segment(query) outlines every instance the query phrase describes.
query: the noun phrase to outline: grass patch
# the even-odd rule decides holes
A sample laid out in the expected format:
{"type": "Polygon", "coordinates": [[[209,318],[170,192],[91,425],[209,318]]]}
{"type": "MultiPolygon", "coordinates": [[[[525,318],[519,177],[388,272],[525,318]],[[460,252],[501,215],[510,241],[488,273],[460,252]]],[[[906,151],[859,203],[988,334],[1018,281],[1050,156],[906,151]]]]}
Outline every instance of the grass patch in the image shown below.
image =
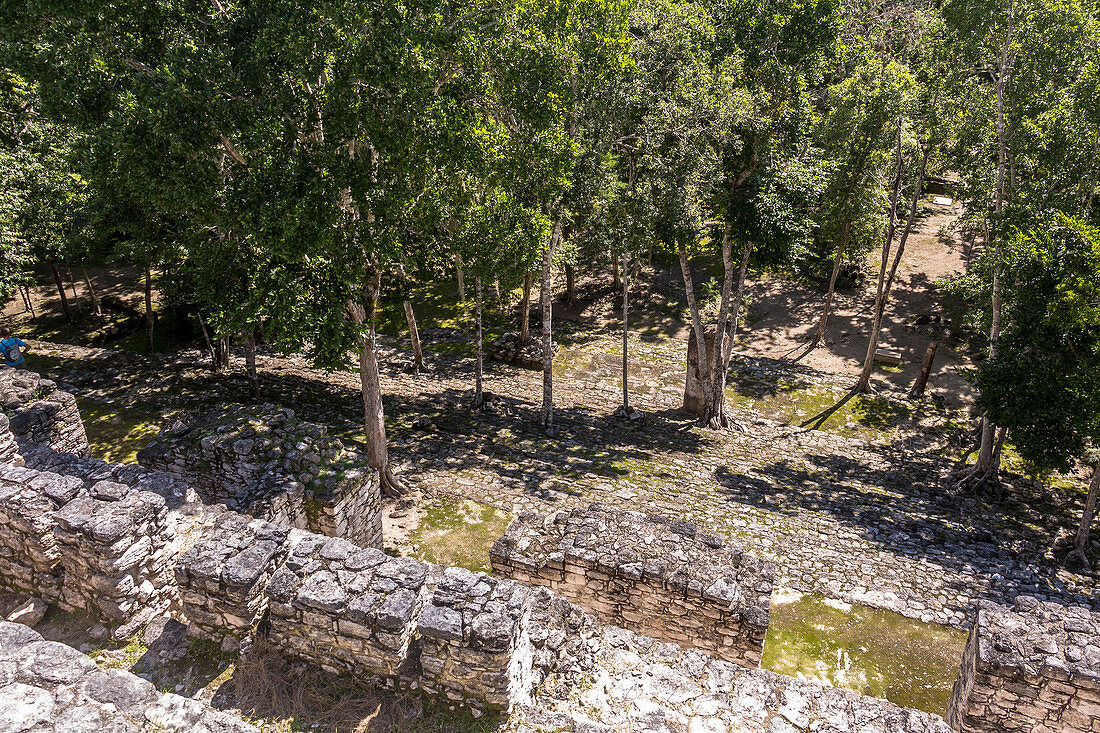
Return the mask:
{"type": "Polygon", "coordinates": [[[888,611],[827,601],[823,597],[794,594],[793,599],[773,600],[770,623],[761,666],[781,674],[817,681],[939,715],[944,714],[967,636],[965,632],[943,626],[922,623],[888,611]]]}
{"type": "Polygon", "coordinates": [[[429,562],[461,566],[471,570],[490,572],[489,550],[494,541],[503,534],[512,518],[510,514],[494,507],[469,500],[446,497],[438,500],[431,506],[416,528],[410,535],[410,541],[417,546],[416,557],[429,562]]]}
{"type": "Polygon", "coordinates": [[[78,397],[78,404],[85,427],[93,457],[111,462],[128,463],[136,462],[137,452],[148,444],[159,432],[163,421],[158,416],[141,413],[131,409],[121,412],[107,405],[78,397]]]}

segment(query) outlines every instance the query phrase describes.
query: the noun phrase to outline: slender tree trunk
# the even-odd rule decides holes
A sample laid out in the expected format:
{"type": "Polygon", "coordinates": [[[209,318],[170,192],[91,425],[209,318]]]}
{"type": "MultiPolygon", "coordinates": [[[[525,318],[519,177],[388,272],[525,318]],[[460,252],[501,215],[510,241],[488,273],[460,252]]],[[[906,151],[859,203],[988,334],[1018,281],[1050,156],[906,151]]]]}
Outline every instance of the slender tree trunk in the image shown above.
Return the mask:
{"type": "Polygon", "coordinates": [[[243,341],[245,353],[245,365],[249,386],[249,393],[251,397],[256,398],[260,396],[260,388],[256,364],[256,348],[254,332],[250,331],[245,334],[243,341]]]}
{"type": "Polygon", "coordinates": [[[229,346],[229,341],[228,337],[224,337],[217,340],[217,348],[219,356],[220,369],[226,371],[231,370],[231,356],[229,346]]]}
{"type": "Polygon", "coordinates": [[[566,285],[566,300],[568,305],[571,306],[575,303],[575,273],[574,266],[568,263],[565,265],[566,285]]]}
{"type": "Polygon", "coordinates": [[[359,328],[357,337],[359,352],[361,391],[364,413],[364,425],[368,462],[379,474],[382,491],[389,496],[398,496],[406,492],[405,485],[394,477],[390,469],[385,425],[376,353],[376,330],[374,325],[379,289],[379,275],[377,271],[369,281],[367,297],[370,311],[360,303],[348,301],[348,309],[351,319],[359,328]],[[368,329],[365,335],[362,330],[365,325],[368,329]]]}
{"type": "Polygon", "coordinates": [[[502,313],[504,309],[501,286],[499,277],[494,277],[493,284],[493,290],[494,300],[498,313],[502,313]]]}
{"type": "Polygon", "coordinates": [[[923,397],[932,368],[938,347],[938,341],[933,340],[929,344],[922,362],[921,370],[914,384],[909,393],[910,398],[919,398],[923,397]]]}
{"type": "Polygon", "coordinates": [[[853,390],[859,392],[870,392],[870,372],[867,367],[868,362],[873,365],[874,352],[877,344],[880,321],[879,315],[882,310],[887,269],[897,221],[897,208],[903,168],[902,153],[902,139],[903,119],[899,117],[897,123],[897,137],[895,157],[896,161],[895,173],[891,190],[889,220],[883,244],[872,324],[872,329],[868,344],[868,349],[861,374],[853,390]]]}
{"type": "Polygon", "coordinates": [[[531,298],[532,279],[530,273],[524,274],[523,288],[523,292],[521,304],[521,313],[520,332],[521,340],[525,343],[529,341],[530,337],[529,331],[531,298]]]}
{"type": "Polygon", "coordinates": [[[66,259],[65,265],[69,281],[70,288],[74,299],[78,297],[77,289],[75,279],[70,262],[66,259]]]}
{"type": "Polygon", "coordinates": [[[102,312],[98,298],[87,271],[86,268],[81,268],[82,275],[85,283],[88,290],[89,296],[92,302],[94,316],[101,316],[102,312]]]}
{"type": "Polygon", "coordinates": [[[622,362],[623,416],[628,418],[630,415],[628,376],[628,360],[629,344],[628,340],[629,290],[630,273],[629,268],[629,253],[624,250],[622,301],[622,319],[623,323],[622,340],[622,362]]]}
{"type": "Polygon", "coordinates": [[[456,272],[458,292],[460,301],[464,301],[465,299],[464,274],[462,260],[460,255],[456,255],[455,258],[456,272]]]}
{"type": "Polygon", "coordinates": [[[618,257],[614,251],[612,251],[611,255],[613,274],[613,286],[616,290],[621,288],[621,280],[618,257]]]}
{"type": "Polygon", "coordinates": [[[416,319],[412,304],[410,300],[404,300],[403,305],[410,334],[410,338],[413,351],[413,365],[414,371],[418,372],[424,368],[423,354],[418,332],[416,319]]]}
{"type": "Polygon", "coordinates": [[[697,376],[704,396],[703,401],[703,410],[699,420],[709,422],[711,411],[711,403],[713,397],[711,367],[713,361],[707,349],[705,331],[694,292],[693,282],[690,265],[685,247],[681,247],[679,251],[679,261],[685,286],[685,296],[688,304],[692,327],[696,337],[698,351],[697,368],[697,376]]]}
{"type": "Polygon", "coordinates": [[[480,276],[475,276],[476,344],[475,391],[473,405],[475,409],[482,409],[484,405],[483,386],[483,341],[482,318],[482,281],[480,276]]]}
{"type": "Polygon", "coordinates": [[[145,266],[145,278],[144,293],[146,313],[146,349],[148,353],[152,353],[154,346],[153,338],[154,330],[154,321],[152,301],[152,292],[151,265],[147,262],[145,266]]]}
{"type": "Polygon", "coordinates": [[[31,312],[32,318],[36,318],[36,314],[34,310],[29,290],[25,285],[18,285],[17,289],[22,299],[24,306],[24,312],[31,312]]]}
{"type": "Polygon", "coordinates": [[[543,398],[541,412],[541,424],[544,429],[550,429],[553,423],[552,350],[552,328],[551,324],[552,310],[552,265],[553,257],[561,235],[561,223],[560,216],[555,219],[549,242],[543,253],[542,268],[542,279],[540,297],[542,320],[543,398]]]}
{"type": "Polygon", "coordinates": [[[1076,534],[1074,548],[1066,560],[1077,559],[1084,565],[1089,566],[1087,550],[1091,525],[1096,512],[1098,501],[1100,497],[1100,464],[1094,468],[1079,527],[1076,534]]]}
{"type": "Polygon", "coordinates": [[[200,315],[196,312],[196,318],[198,321],[202,335],[211,359],[211,366],[213,371],[220,371],[219,362],[219,357],[211,340],[205,325],[200,315]]]}
{"type": "MultiPolygon", "coordinates": [[[[729,365],[738,332],[740,310],[745,288],[745,279],[753,245],[747,241],[743,246],[742,257],[737,277],[736,286],[729,309],[727,336],[722,339],[723,347],[718,353],[714,375],[714,395],[713,400],[714,414],[710,424],[716,429],[732,427],[732,422],[726,412],[725,389],[729,365]]],[[[728,280],[732,269],[731,255],[728,244],[723,253],[725,276],[728,280]]]]}
{"type": "Polygon", "coordinates": [[[72,323],[72,318],[67,297],[62,279],[55,261],[51,261],[50,266],[60,297],[61,308],[66,321],[72,323]]]}
{"type": "Polygon", "coordinates": [[[829,283],[824,306],[820,320],[812,342],[816,346],[824,337],[835,291],[835,286],[846,248],[850,225],[849,221],[845,220],[835,254],[835,259],[829,283]]]}

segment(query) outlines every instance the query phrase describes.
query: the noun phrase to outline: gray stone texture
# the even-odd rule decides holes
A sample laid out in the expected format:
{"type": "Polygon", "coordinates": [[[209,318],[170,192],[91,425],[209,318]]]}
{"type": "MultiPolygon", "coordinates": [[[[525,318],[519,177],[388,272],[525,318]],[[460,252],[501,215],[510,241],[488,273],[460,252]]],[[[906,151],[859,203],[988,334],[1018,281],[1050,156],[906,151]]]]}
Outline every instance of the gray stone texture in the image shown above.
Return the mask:
{"type": "MultiPolygon", "coordinates": [[[[16,439],[24,438],[39,444],[47,445],[56,450],[83,456],[88,455],[89,447],[85,431],[74,396],[59,389],[56,383],[28,370],[0,369],[0,401],[7,416],[9,430],[16,439]]],[[[2,455],[10,451],[10,445],[2,445],[7,442],[0,438],[0,460],[8,461],[2,455]]]]}
{"type": "Polygon", "coordinates": [[[1033,733],[1097,733],[1100,729],[1100,614],[1083,607],[1069,607],[1040,601],[1028,596],[1019,596],[1012,608],[985,602],[979,606],[947,710],[947,720],[953,729],[967,733],[1022,732],[1033,733]]]}
{"type": "Polygon", "coordinates": [[[594,613],[603,623],[616,625],[665,641],[699,649],[742,666],[759,667],[768,624],[775,567],[743,553],[741,547],[704,532],[689,522],[633,512],[608,510],[595,503],[586,510],[563,511],[547,516],[523,512],[492,547],[490,555],[494,573],[529,584],[545,586],[594,613]]]}
{"type": "Polygon", "coordinates": [[[366,456],[347,447],[341,440],[329,436],[325,426],[298,420],[293,410],[266,405],[251,407],[235,407],[211,412],[189,423],[177,422],[137,455],[142,466],[171,474],[198,491],[207,503],[223,503],[229,508],[266,520],[351,540],[363,546],[382,547],[381,498],[377,472],[369,468],[366,456]]]}

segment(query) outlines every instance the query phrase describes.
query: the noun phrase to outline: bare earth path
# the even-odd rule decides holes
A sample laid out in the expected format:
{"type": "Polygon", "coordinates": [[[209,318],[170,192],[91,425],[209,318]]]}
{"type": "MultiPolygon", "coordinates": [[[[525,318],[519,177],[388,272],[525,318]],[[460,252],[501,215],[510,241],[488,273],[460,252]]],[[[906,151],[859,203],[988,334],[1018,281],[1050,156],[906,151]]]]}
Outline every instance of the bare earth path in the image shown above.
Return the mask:
{"type": "MultiPolygon", "coordinates": [[[[1044,556],[1056,535],[1073,527],[1080,497],[1022,482],[1002,505],[950,492],[942,479],[950,465],[928,452],[864,442],[824,432],[781,425],[744,413],[745,433],[717,434],[697,429],[677,414],[684,354],[675,339],[636,344],[638,406],[649,414],[641,424],[625,424],[609,417],[618,403],[618,383],[604,373],[614,361],[615,334],[595,334],[578,341],[556,370],[557,435],[547,436],[537,428],[537,405],[529,401],[541,392],[540,374],[492,363],[487,388],[497,397],[492,413],[473,413],[465,408],[472,393],[472,361],[432,354],[430,373],[408,376],[394,366],[405,354],[389,349],[383,377],[394,461],[407,481],[423,492],[460,495],[513,511],[546,511],[596,501],[620,507],[688,518],[743,542],[746,551],[777,561],[784,586],[894,611],[925,620],[965,627],[969,610],[977,599],[1009,600],[1021,593],[1100,607],[1095,575],[1069,572],[1044,556]]],[[[75,347],[38,345],[63,361],[50,372],[80,395],[120,410],[164,415],[242,400],[246,390],[242,376],[209,373],[197,352],[147,357],[75,347]]],[[[357,375],[311,369],[297,359],[266,356],[259,359],[266,399],[296,408],[305,417],[353,434],[360,420],[357,375]]]]}

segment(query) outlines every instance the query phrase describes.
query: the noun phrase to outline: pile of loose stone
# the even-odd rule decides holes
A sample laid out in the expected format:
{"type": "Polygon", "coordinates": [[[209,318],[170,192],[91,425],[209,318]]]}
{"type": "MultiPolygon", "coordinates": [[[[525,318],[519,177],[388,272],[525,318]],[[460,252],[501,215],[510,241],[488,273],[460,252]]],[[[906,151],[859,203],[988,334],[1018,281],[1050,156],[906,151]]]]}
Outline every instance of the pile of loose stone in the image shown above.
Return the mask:
{"type": "Polygon", "coordinates": [[[518,332],[506,332],[491,343],[486,350],[486,354],[491,360],[532,369],[543,369],[543,350],[541,342],[538,338],[531,338],[524,340],[518,332]]]}
{"type": "Polygon", "coordinates": [[[212,710],[201,702],[170,693],[162,694],[148,681],[123,670],[103,670],[88,656],[64,644],[43,640],[42,636],[26,626],[0,621],[0,729],[6,733],[150,733],[157,731],[183,731],[187,733],[258,733],[257,729],[228,714],[212,710]]]}
{"type": "Polygon", "coordinates": [[[954,729],[968,733],[990,733],[1015,730],[1037,733],[1096,733],[1100,728],[1100,614],[1083,607],[1071,607],[1041,602],[1029,596],[1019,596],[1012,608],[990,603],[981,604],[971,630],[961,667],[948,707],[947,718],[954,729]]]}
{"type": "Polygon", "coordinates": [[[188,423],[176,422],[137,455],[140,463],[147,468],[165,472],[196,489],[207,503],[224,503],[228,508],[282,524],[347,538],[367,546],[381,547],[381,500],[376,471],[370,470],[366,456],[348,448],[342,441],[327,434],[327,427],[297,419],[293,410],[267,405],[250,407],[239,406],[208,413],[188,423]]]}
{"type": "MultiPolygon", "coordinates": [[[[15,369],[0,369],[0,400],[7,417],[7,425],[0,425],[0,433],[9,431],[17,439],[23,439],[50,447],[56,450],[81,456],[88,456],[89,446],[87,436],[75,399],[72,394],[60,390],[55,382],[41,377],[37,373],[15,369]]],[[[6,439],[0,442],[0,457],[11,451],[6,439]]]]}
{"type": "Polygon", "coordinates": [[[665,641],[702,649],[720,658],[749,667],[759,666],[768,625],[774,566],[743,553],[741,546],[700,530],[692,523],[634,512],[608,510],[596,503],[584,510],[577,509],[544,516],[529,512],[521,514],[492,548],[490,555],[494,572],[533,585],[543,585],[595,613],[603,623],[618,625],[665,641]]]}

